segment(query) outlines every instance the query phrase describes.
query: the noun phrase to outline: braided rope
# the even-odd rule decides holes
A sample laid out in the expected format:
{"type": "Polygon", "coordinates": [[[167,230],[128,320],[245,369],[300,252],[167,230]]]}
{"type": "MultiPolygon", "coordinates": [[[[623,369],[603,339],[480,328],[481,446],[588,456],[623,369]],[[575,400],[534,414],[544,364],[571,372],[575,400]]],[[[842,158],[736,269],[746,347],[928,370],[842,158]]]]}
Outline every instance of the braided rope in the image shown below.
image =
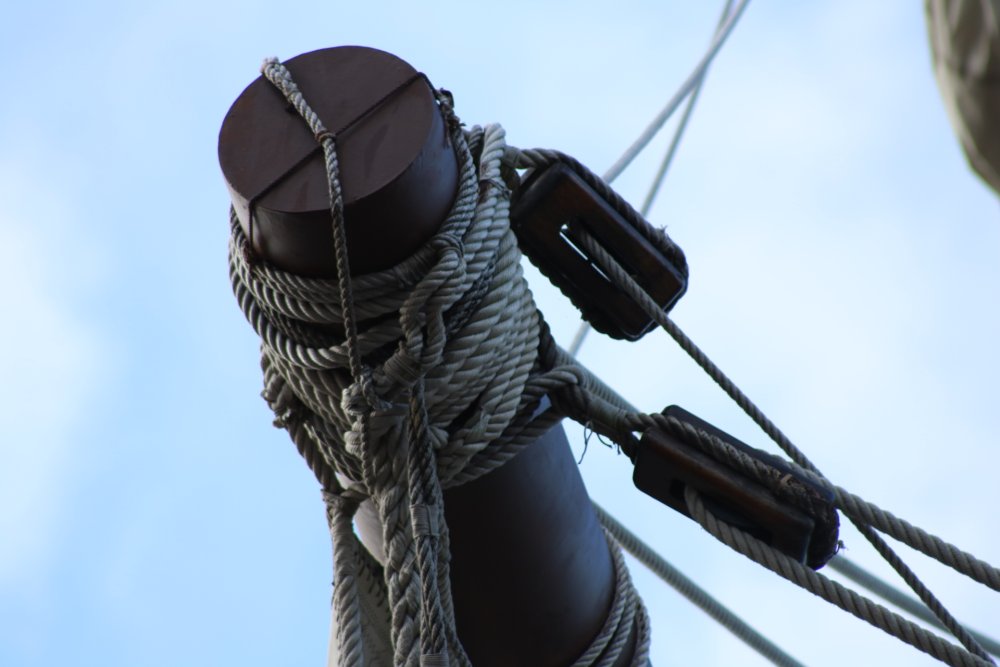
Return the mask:
{"type": "Polygon", "coordinates": [[[993,660],[971,634],[965,629],[880,536],[873,529],[869,517],[899,535],[925,548],[921,550],[960,572],[989,585],[995,581],[996,569],[932,535],[921,531],[853,495],[844,493],[825,479],[816,467],[778,428],[683,332],[636,282],[628,272],[592,237],[582,232],[580,241],[585,250],[591,254],[610,278],[644,309],[698,364],[764,431],[798,465],[820,483],[834,492],[838,505],[866,538],[897,572],[940,621],[962,644],[969,652],[991,664],[993,660]]]}
{"type": "MultiPolygon", "coordinates": [[[[334,546],[334,653],[340,665],[468,665],[468,660],[456,634],[448,568],[448,534],[443,512],[442,489],[472,480],[503,464],[560,418],[556,410],[534,419],[534,410],[544,396],[552,395],[554,405],[587,405],[579,385],[583,377],[574,367],[555,363],[552,341],[522,277],[516,239],[509,228],[510,170],[502,161],[508,150],[499,125],[462,131],[445,94],[438,97],[459,162],[460,186],[452,211],[433,238],[415,254],[392,269],[363,276],[350,276],[334,134],[328,132],[278,60],[266,60],[262,70],[309,126],[325,154],[337,270],[335,281],[292,275],[251,257],[250,244],[232,213],[229,261],[234,295],[260,339],[265,398],[321,484],[334,546]],[[361,501],[370,500],[382,529],[385,563],[377,565],[353,533],[353,517],[361,501]]],[[[650,626],[615,543],[609,539],[616,575],[614,602],[604,628],[577,665],[612,665],[626,651],[633,651],[632,665],[646,664],[650,626]]]]}
{"type": "MultiPolygon", "coordinates": [[[[926,607],[923,603],[913,598],[842,555],[831,560],[828,566],[835,571],[906,612],[927,623],[944,629],[938,620],[926,607]]],[[[970,632],[983,647],[994,656],[1000,656],[1000,642],[970,628],[970,632]]]]}
{"type": "Polygon", "coordinates": [[[783,667],[802,667],[802,664],[765,637],[678,570],[600,506],[595,502],[594,507],[600,521],[611,536],[628,552],[663,580],[737,637],[774,664],[783,667]]]}
{"type": "Polygon", "coordinates": [[[688,486],[685,491],[685,500],[693,518],[719,540],[784,578],[912,646],[953,667],[980,667],[993,664],[988,658],[984,659],[946,641],[930,632],[785,555],[746,533],[718,519],[706,508],[697,492],[688,486]]]}

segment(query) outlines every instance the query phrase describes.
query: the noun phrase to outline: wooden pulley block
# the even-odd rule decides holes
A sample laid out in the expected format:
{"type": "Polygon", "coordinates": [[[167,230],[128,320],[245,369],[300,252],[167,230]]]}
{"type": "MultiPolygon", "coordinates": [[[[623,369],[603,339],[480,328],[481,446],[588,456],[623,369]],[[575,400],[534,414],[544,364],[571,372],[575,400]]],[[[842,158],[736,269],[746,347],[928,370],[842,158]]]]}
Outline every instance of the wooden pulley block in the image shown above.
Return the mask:
{"type": "Polygon", "coordinates": [[[688,516],[685,487],[692,487],[699,493],[709,510],[718,518],[754,536],[798,561],[815,569],[822,567],[837,552],[839,523],[832,494],[818,485],[784,460],[745,444],[677,406],[669,406],[664,414],[712,435],[772,470],[783,493],[779,493],[740,471],[712,458],[695,445],[672,433],[653,427],[644,433],[635,453],[634,483],[642,491],[688,516]]]}
{"type": "MultiPolygon", "coordinates": [[[[511,223],[522,251],[581,312],[584,318],[597,330],[614,338],[636,341],[657,325],[644,310],[609,278],[580,242],[581,233],[586,233],[608,251],[666,313],[686,291],[687,279],[685,272],[643,235],[629,219],[565,164],[557,162],[529,174],[518,190],[511,209],[511,223]]],[[[640,214],[631,210],[632,217],[638,218],[640,214]]]]}
{"type": "MultiPolygon", "coordinates": [[[[444,118],[426,78],[404,61],[388,53],[367,47],[343,46],[303,54],[284,62],[305,98],[335,138],[345,209],[345,226],[352,274],[362,274],[388,268],[409,256],[433,235],[449,212],[457,190],[458,167],[444,118]]],[[[331,277],[336,276],[326,170],[321,147],[301,117],[270,82],[260,76],[245,89],[228,111],[219,134],[219,161],[241,226],[257,256],[285,270],[308,276],[331,277]]]]}

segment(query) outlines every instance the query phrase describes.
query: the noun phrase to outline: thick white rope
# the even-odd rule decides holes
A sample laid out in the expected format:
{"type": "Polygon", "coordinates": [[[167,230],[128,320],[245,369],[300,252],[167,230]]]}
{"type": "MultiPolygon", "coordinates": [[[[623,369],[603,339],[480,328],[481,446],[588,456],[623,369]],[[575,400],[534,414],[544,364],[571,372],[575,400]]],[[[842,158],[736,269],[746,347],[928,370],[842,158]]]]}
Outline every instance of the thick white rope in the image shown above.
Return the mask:
{"type": "MultiPolygon", "coordinates": [[[[337,280],[312,279],[287,273],[256,259],[234,217],[229,260],[234,293],[261,340],[266,399],[323,487],[334,546],[335,578],[336,653],[340,665],[468,665],[455,630],[448,572],[448,538],[440,490],[490,472],[535,439],[544,425],[530,419],[539,400],[549,392],[577,393],[580,376],[576,369],[547,364],[539,357],[552,345],[521,274],[519,251],[507,218],[513,171],[501,169],[507,149],[500,126],[462,131],[445,96],[439,97],[460,163],[461,179],[455,206],[437,234],[412,257],[386,272],[350,277],[336,156],[336,139],[313,113],[283,66],[269,59],[262,70],[302,116],[325,151],[338,273],[337,280]],[[352,531],[352,517],[363,500],[371,500],[383,530],[385,566],[375,563],[352,531]]],[[[577,665],[611,665],[626,650],[634,652],[632,664],[643,665],[648,657],[649,623],[615,546],[611,550],[615,564],[616,590],[610,619],[577,665]]]]}

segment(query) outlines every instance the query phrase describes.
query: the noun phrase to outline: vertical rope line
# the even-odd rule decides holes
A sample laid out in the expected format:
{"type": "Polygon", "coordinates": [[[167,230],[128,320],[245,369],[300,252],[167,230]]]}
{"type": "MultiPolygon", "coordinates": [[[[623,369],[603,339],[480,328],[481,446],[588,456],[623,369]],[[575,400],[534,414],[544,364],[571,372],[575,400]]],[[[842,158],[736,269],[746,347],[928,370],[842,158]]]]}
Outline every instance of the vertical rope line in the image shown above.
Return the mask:
{"type": "MultiPolygon", "coordinates": [[[[324,155],[338,285],[350,373],[353,381],[373,408],[376,404],[370,378],[365,378],[358,343],[356,316],[351,279],[343,207],[343,198],[339,175],[339,166],[334,135],[327,130],[319,117],[307,103],[286,67],[275,58],[264,60],[261,73],[281,91],[308,125],[317,141],[321,144],[324,155]]],[[[346,542],[344,522],[352,517],[339,507],[328,513],[336,545],[341,551],[335,554],[337,572],[335,576],[341,583],[336,592],[336,616],[347,623],[337,628],[341,665],[361,665],[364,659],[360,630],[354,630],[349,638],[343,635],[361,621],[354,569],[356,546],[346,542]]],[[[369,426],[368,411],[363,409],[355,415],[360,425],[358,434],[362,451],[367,451],[369,426]]]]}
{"type": "Polygon", "coordinates": [[[416,546],[416,554],[422,592],[421,598],[422,612],[429,625],[428,632],[421,632],[421,648],[423,656],[439,656],[438,660],[447,663],[449,652],[449,638],[446,628],[454,626],[454,620],[446,618],[442,603],[442,596],[438,574],[442,558],[439,541],[439,532],[444,522],[441,515],[440,488],[436,478],[436,471],[432,448],[426,428],[426,411],[422,381],[418,381],[410,399],[410,420],[413,430],[411,434],[408,462],[409,494],[416,546]]]}
{"type": "Polygon", "coordinates": [[[362,627],[363,622],[358,585],[360,559],[358,551],[360,547],[353,529],[353,516],[359,506],[356,498],[347,498],[337,493],[324,491],[323,496],[327,509],[327,518],[331,533],[334,561],[334,601],[335,617],[339,620],[336,630],[336,641],[342,665],[352,665],[371,664],[371,658],[366,658],[362,627]]]}
{"type": "Polygon", "coordinates": [[[264,61],[262,72],[267,79],[281,91],[308,125],[323,149],[325,161],[337,274],[345,328],[345,335],[351,374],[356,381],[362,377],[361,354],[357,348],[357,329],[343,212],[343,199],[339,176],[339,165],[335,143],[335,136],[327,130],[315,112],[309,107],[286,67],[275,58],[269,58],[264,61]]]}

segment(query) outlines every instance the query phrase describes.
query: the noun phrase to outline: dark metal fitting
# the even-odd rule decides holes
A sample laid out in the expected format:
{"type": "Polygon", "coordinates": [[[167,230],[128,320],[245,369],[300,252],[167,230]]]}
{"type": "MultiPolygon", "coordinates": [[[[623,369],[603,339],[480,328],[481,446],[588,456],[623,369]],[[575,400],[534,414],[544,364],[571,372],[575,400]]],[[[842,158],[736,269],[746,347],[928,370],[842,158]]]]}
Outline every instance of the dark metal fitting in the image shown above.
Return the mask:
{"type": "Polygon", "coordinates": [[[719,519],[750,534],[798,561],[818,570],[835,554],[838,547],[839,522],[832,494],[783,460],[766,452],[752,448],[677,406],[669,406],[663,414],[729,445],[740,454],[750,457],[759,475],[751,477],[727,463],[712,457],[683,435],[685,429],[676,429],[672,432],[654,427],[644,431],[636,452],[633,481],[640,490],[690,517],[684,495],[688,485],[698,492],[708,509],[719,519]]]}
{"type": "Polygon", "coordinates": [[[564,163],[556,162],[528,174],[515,196],[511,211],[511,225],[517,236],[521,250],[576,306],[595,329],[614,338],[636,341],[653,328],[655,323],[635,301],[613,283],[580,243],[581,232],[588,234],[610,253],[666,313],[687,289],[686,274],[637,229],[637,223],[630,220],[564,163]]]}

